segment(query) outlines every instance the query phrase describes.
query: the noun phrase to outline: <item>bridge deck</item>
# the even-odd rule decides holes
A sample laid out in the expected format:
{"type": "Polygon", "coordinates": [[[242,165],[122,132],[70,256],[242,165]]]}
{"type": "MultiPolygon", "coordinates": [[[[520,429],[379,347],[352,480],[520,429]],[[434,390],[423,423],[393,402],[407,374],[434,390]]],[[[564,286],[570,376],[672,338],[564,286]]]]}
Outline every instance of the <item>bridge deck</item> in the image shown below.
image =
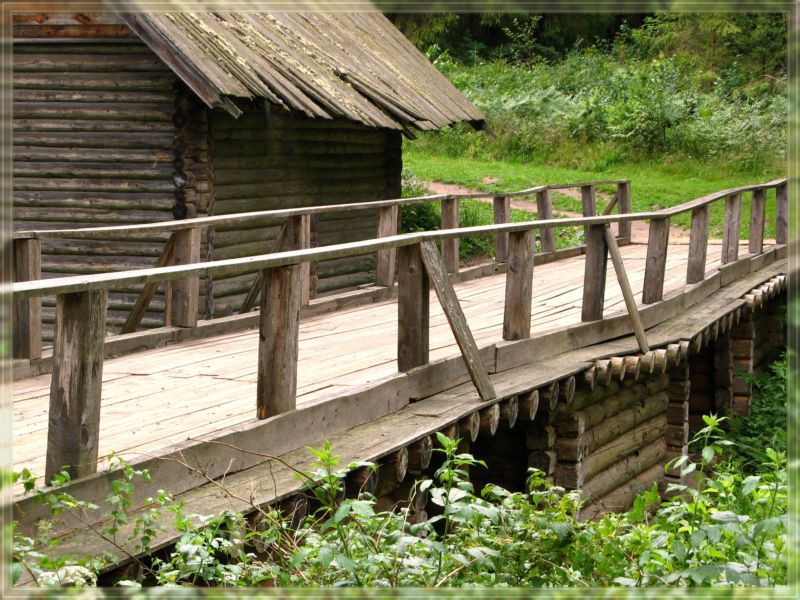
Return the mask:
{"type": "MultiPolygon", "coordinates": [[[[183,440],[211,435],[218,430],[255,419],[255,408],[258,331],[247,330],[105,360],[99,455],[113,452],[135,461],[183,440]]],[[[301,322],[298,379],[298,405],[317,402],[342,395],[358,386],[396,373],[397,315],[396,301],[387,301],[306,318],[301,322]]],[[[534,270],[532,319],[534,335],[580,322],[584,260],[582,256],[537,266],[534,270]]],[[[26,467],[38,475],[44,472],[50,375],[41,375],[14,382],[13,394],[14,469],[26,467]]],[[[501,274],[455,285],[457,294],[479,347],[500,340],[503,320],[505,276],[501,274]]],[[[430,360],[458,355],[458,348],[435,296],[431,296],[430,360]]],[[[665,292],[684,287],[688,248],[686,244],[670,244],[665,281],[665,292]]],[[[647,246],[632,245],[621,248],[633,290],[641,291],[647,246]]],[[[610,263],[604,311],[607,317],[624,311],[624,303],[610,263]]],[[[720,263],[720,244],[712,244],[708,251],[707,269],[715,269],[720,263]]]]}

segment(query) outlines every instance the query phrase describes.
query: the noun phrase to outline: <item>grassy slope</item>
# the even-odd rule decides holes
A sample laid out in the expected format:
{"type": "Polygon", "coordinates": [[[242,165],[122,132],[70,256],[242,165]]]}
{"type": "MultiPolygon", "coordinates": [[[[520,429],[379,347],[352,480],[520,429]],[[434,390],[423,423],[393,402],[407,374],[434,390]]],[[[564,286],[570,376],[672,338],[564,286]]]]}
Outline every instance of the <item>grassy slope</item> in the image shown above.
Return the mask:
{"type": "MultiPolygon", "coordinates": [[[[776,169],[753,174],[726,172],[717,166],[710,167],[699,162],[685,161],[670,163],[627,164],[600,172],[585,171],[553,166],[450,157],[415,151],[413,143],[406,142],[404,149],[404,166],[420,179],[453,183],[484,191],[515,190],[543,183],[566,183],[605,179],[627,178],[631,180],[633,208],[640,211],[676,205],[713,192],[741,185],[769,181],[786,175],[776,169]],[[489,184],[481,182],[486,177],[498,178],[497,182],[489,184]]],[[[767,195],[767,238],[774,237],[774,191],[767,195]]],[[[711,225],[712,235],[721,235],[722,203],[718,201],[713,207],[711,225]]],[[[554,200],[557,209],[580,211],[580,202],[561,196],[554,200]]],[[[745,194],[742,218],[742,240],[749,234],[749,206],[750,194],[745,194]]],[[[681,215],[674,224],[685,227],[689,225],[689,215],[681,215]]]]}

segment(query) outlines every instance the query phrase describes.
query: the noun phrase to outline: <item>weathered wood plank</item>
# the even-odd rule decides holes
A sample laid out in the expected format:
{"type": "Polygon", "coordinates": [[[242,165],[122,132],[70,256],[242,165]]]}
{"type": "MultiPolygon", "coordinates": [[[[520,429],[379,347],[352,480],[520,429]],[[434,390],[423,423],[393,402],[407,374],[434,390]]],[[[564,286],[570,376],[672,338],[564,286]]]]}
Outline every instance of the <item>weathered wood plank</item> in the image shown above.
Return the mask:
{"type": "MultiPolygon", "coordinates": [[[[632,212],[631,197],[631,186],[630,181],[617,182],[617,194],[616,194],[618,209],[618,213],[623,214],[632,212]]],[[[620,222],[618,228],[618,236],[626,243],[630,243],[631,239],[631,226],[629,222],[620,222]]]]}
{"type": "MultiPolygon", "coordinates": [[[[457,273],[459,269],[459,238],[443,239],[441,243],[442,251],[442,256],[448,273],[457,273]]],[[[457,199],[447,198],[442,200],[441,205],[441,225],[442,229],[455,229],[459,227],[459,202],[457,199]]]]}
{"type": "MultiPolygon", "coordinates": [[[[195,275],[189,275],[184,278],[176,280],[173,284],[173,313],[172,322],[175,327],[194,327],[197,323],[199,303],[199,277],[195,275]]],[[[180,266],[194,264],[200,262],[201,241],[200,236],[201,231],[199,226],[191,229],[177,231],[173,233],[174,245],[173,252],[174,264],[180,266]]]]}
{"type": "MultiPolygon", "coordinates": [[[[596,197],[595,186],[593,185],[585,185],[581,187],[581,192],[582,212],[584,217],[589,217],[597,215],[596,197]]],[[[585,226],[584,231],[585,237],[588,237],[588,230],[589,226],[585,226]]]]}
{"type": "MultiPolygon", "coordinates": [[[[41,296],[32,298],[18,299],[14,301],[12,345],[13,349],[13,357],[32,360],[42,357],[41,304],[41,296]]],[[[32,281],[41,279],[41,241],[37,239],[18,239],[13,241],[13,253],[14,281],[32,281]]]]}
{"type": "MultiPolygon", "coordinates": [[[[388,287],[392,287],[395,281],[396,259],[397,251],[393,248],[378,250],[376,262],[376,285],[388,287]]],[[[399,206],[390,206],[379,209],[378,216],[378,223],[377,238],[392,236],[398,234],[398,228],[399,206]]]]}
{"type": "MultiPolygon", "coordinates": [[[[536,193],[537,211],[539,220],[549,220],[553,219],[553,210],[552,201],[549,190],[544,190],[536,193]]],[[[539,229],[542,252],[554,253],[556,249],[555,232],[553,227],[539,229]]]]}
{"type": "Polygon", "coordinates": [[[776,243],[781,244],[788,244],[789,219],[788,190],[788,183],[785,181],[776,187],[776,243]]]}
{"type": "Polygon", "coordinates": [[[649,352],[649,348],[644,327],[637,306],[636,301],[627,276],[622,257],[619,250],[615,236],[609,227],[604,228],[605,239],[623,297],[634,331],[640,351],[643,353],[649,352]]]}
{"type": "Polygon", "coordinates": [[[54,345],[54,363],[50,394],[45,481],[50,482],[64,467],[74,479],[96,473],[100,430],[100,415],[106,309],[108,293],[104,290],[93,290],[80,293],[58,295],[57,300],[56,326],[54,345]]]}
{"type": "Polygon", "coordinates": [[[448,278],[445,265],[433,242],[423,242],[420,247],[423,262],[438,298],[466,364],[472,379],[482,399],[487,400],[494,399],[496,395],[485,367],[482,361],[475,341],[453,287],[448,278]]]}
{"type": "MultiPolygon", "coordinates": [[[[136,331],[156,292],[160,282],[155,281],[146,283],[139,295],[121,331],[122,334],[132,333],[136,331]]],[[[168,265],[172,260],[174,249],[174,240],[175,234],[172,234],[165,244],[155,266],[160,267],[168,265]]],[[[169,290],[170,304],[172,301],[172,289],[173,283],[169,281],[170,292],[169,290]]],[[[170,320],[171,325],[172,313],[165,316],[170,320]]]]}
{"type": "Polygon", "coordinates": [[[508,265],[506,276],[503,335],[503,340],[516,340],[530,337],[531,321],[532,290],[535,248],[535,235],[533,229],[525,232],[517,232],[510,234],[508,242],[508,265]]]}
{"type": "MultiPolygon", "coordinates": [[[[511,221],[511,211],[510,198],[506,196],[493,197],[493,215],[495,224],[507,223],[511,221]]],[[[508,255],[509,234],[505,232],[495,234],[495,260],[501,263],[507,261],[508,255]]]]}
{"type": "Polygon", "coordinates": [[[689,253],[687,263],[687,272],[686,283],[691,284],[701,282],[705,277],[708,245],[709,205],[706,205],[693,210],[690,235],[689,253]]]}
{"type": "Polygon", "coordinates": [[[753,190],[751,204],[749,247],[749,252],[757,254],[763,252],[763,246],[765,222],[766,196],[766,191],[764,188],[753,190]]]}
{"type": "Polygon", "coordinates": [[[606,225],[593,225],[587,227],[586,242],[586,251],[581,321],[595,321],[603,318],[608,252],[605,235],[606,225]]]}
{"type": "Polygon", "coordinates": [[[297,373],[300,310],[302,303],[302,267],[298,265],[267,270],[263,275],[264,285],[261,295],[257,381],[257,418],[264,419],[294,409],[296,405],[297,373]]]}
{"type": "Polygon", "coordinates": [[[415,245],[398,248],[398,370],[404,372],[429,362],[429,307],[430,284],[428,274],[423,263],[420,245],[415,245]]]}
{"type": "Polygon", "coordinates": [[[738,256],[741,216],[741,193],[735,193],[726,197],[725,205],[724,224],[722,254],[721,261],[723,265],[737,260],[738,256]]]}
{"type": "Polygon", "coordinates": [[[669,218],[651,219],[648,240],[648,244],[642,298],[643,304],[651,304],[662,300],[669,238],[669,218]]]}

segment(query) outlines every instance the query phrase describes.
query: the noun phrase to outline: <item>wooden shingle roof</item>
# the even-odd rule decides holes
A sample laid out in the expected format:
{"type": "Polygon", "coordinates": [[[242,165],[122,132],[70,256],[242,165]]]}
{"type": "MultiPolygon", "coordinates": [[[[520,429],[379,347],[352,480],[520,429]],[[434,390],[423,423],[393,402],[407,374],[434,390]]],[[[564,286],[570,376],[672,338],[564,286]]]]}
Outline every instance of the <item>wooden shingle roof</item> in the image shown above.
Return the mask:
{"type": "Polygon", "coordinates": [[[235,98],[261,98],[315,118],[342,118],[373,127],[407,130],[411,128],[431,130],[466,120],[479,129],[485,126],[483,115],[379,12],[260,12],[215,10],[206,12],[124,13],[119,16],[209,107],[221,107],[238,116],[235,98]]]}

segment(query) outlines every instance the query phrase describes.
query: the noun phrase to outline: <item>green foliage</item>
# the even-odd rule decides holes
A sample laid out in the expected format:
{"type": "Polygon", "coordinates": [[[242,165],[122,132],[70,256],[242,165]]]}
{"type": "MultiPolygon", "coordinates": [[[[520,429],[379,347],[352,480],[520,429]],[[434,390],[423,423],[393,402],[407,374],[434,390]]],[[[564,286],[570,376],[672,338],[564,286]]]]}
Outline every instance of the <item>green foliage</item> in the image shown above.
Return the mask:
{"type": "Polygon", "coordinates": [[[506,161],[535,162],[581,169],[604,169],[626,162],[657,158],[671,162],[681,158],[709,161],[751,171],[773,166],[785,159],[787,118],[786,77],[769,77],[769,86],[720,79],[720,84],[707,91],[698,80],[697,65],[680,56],[620,61],[615,55],[591,49],[572,53],[556,64],[538,63],[522,66],[499,60],[464,66],[442,53],[434,64],[485,113],[498,138],[492,139],[464,125],[440,132],[424,133],[412,145],[423,152],[506,161]]]}
{"type": "Polygon", "coordinates": [[[765,453],[768,447],[782,452],[787,452],[788,391],[787,386],[787,358],[785,353],[781,358],[771,364],[763,375],[741,374],[752,387],[754,392],[749,415],[736,418],[730,422],[730,434],[737,442],[737,453],[743,464],[743,468],[749,472],[758,469],[768,458],[765,453]]]}
{"type": "MultiPolygon", "coordinates": [[[[786,454],[769,448],[758,472],[746,476],[724,459],[733,443],[723,438],[722,419],[710,416],[694,441],[702,458],[696,465],[683,458],[679,465],[686,473],[701,472],[697,487],[670,486],[671,499],[662,502],[656,486],[637,497],[630,513],[607,515],[594,522],[577,519],[582,503],[579,492],[567,492],[548,483],[541,472],[532,469],[525,492],[511,492],[490,483],[478,493],[468,478],[469,470],[485,468],[485,464],[458,450],[459,441],[437,434],[441,464],[432,478],[416,482],[410,494],[428,493],[432,516],[419,522],[407,507],[394,512],[377,512],[374,497],[364,493],[352,499],[343,496],[346,471],[369,463],[354,463],[342,468],[329,443],[316,450],[311,472],[297,474],[307,485],[318,506],[294,531],[277,511],[259,509],[255,522],[227,509],[216,516],[185,515],[180,504],[169,505],[182,536],[169,553],[149,554],[142,579],[117,582],[126,587],[141,585],[239,587],[247,586],[308,587],[330,586],[413,587],[531,586],[535,587],[680,586],[710,585],[739,586],[781,585],[786,583],[786,454]]],[[[45,560],[51,525],[45,525],[37,540],[15,535],[14,563],[35,572],[39,585],[95,585],[99,561],[45,560]]],[[[112,493],[122,494],[116,505],[124,512],[133,470],[112,493]]],[[[77,501],[65,495],[52,507],[73,511],[77,501]]]]}

